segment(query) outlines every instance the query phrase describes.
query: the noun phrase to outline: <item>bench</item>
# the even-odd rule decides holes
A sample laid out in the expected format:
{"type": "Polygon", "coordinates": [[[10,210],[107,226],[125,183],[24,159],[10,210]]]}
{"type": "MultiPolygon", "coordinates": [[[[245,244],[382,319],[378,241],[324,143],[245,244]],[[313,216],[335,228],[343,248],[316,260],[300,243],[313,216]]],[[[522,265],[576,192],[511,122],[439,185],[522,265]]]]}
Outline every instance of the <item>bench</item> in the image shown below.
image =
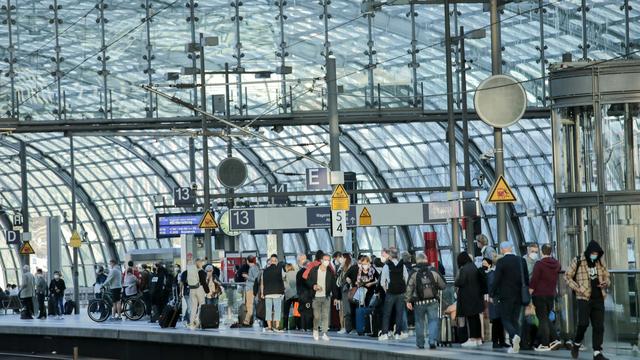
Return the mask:
{"type": "Polygon", "coordinates": [[[18,296],[12,295],[14,296],[10,296],[3,298],[0,302],[1,307],[4,311],[4,314],[7,315],[8,310],[18,311],[20,310],[22,306],[20,300],[18,296]]]}

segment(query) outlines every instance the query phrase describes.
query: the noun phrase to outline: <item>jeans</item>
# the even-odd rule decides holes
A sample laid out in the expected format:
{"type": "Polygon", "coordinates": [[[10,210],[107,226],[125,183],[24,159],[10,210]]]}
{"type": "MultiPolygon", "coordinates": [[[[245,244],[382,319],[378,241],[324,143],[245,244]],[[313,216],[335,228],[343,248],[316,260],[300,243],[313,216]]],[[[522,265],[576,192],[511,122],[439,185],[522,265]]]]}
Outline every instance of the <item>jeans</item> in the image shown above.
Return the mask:
{"type": "Polygon", "coordinates": [[[324,333],[328,332],[329,328],[329,323],[330,315],[331,299],[326,297],[318,297],[313,299],[313,331],[320,329],[320,333],[324,333]]]}
{"type": "Polygon", "coordinates": [[[38,317],[41,318],[46,318],[47,315],[45,305],[45,294],[37,294],[37,299],[38,303],[39,313],[38,317]]]}
{"type": "Polygon", "coordinates": [[[428,322],[429,345],[436,345],[439,333],[439,302],[435,302],[429,304],[415,305],[414,308],[415,325],[416,339],[416,345],[422,349],[425,345],[425,315],[427,316],[428,322]]]}
{"type": "Polygon", "coordinates": [[[292,309],[294,307],[295,299],[291,298],[284,301],[283,314],[283,330],[287,330],[291,327],[295,325],[293,324],[289,325],[289,316],[290,312],[293,312],[292,309]]]}
{"type": "Polygon", "coordinates": [[[578,300],[578,324],[576,334],[574,341],[576,343],[581,344],[585,334],[590,322],[592,327],[592,345],[594,351],[602,351],[602,347],[604,334],[604,299],[598,300],[578,300]]]}
{"type": "Polygon", "coordinates": [[[549,314],[553,309],[554,301],[553,297],[537,297],[533,297],[533,303],[536,309],[536,315],[539,321],[538,333],[540,345],[549,346],[551,338],[555,339],[555,335],[551,335],[552,330],[552,326],[549,318],[549,314]]]}
{"type": "Polygon", "coordinates": [[[382,333],[386,335],[389,331],[389,326],[392,309],[395,307],[396,323],[396,333],[399,334],[403,331],[406,331],[405,324],[403,321],[403,314],[405,311],[405,307],[404,294],[392,294],[386,293],[383,311],[383,316],[382,333]]]}
{"type": "MultiPolygon", "coordinates": [[[[282,317],[282,303],[283,301],[282,296],[275,298],[265,296],[265,306],[266,310],[265,321],[280,321],[282,317]]],[[[288,318],[288,313],[287,316],[288,318]]]]}
{"type": "Polygon", "coordinates": [[[143,291],[142,296],[143,300],[145,304],[145,315],[151,316],[151,311],[152,307],[151,300],[151,295],[148,289],[143,291]]]}
{"type": "Polygon", "coordinates": [[[508,333],[512,340],[516,335],[520,336],[520,327],[519,322],[520,314],[522,309],[522,305],[516,300],[501,300],[499,303],[500,309],[500,313],[502,321],[504,328],[508,333]]]}
{"type": "Polygon", "coordinates": [[[352,305],[348,298],[348,291],[342,291],[342,297],[340,301],[340,310],[341,322],[342,328],[349,332],[353,330],[354,326],[353,327],[352,309],[352,305]]]}
{"type": "Polygon", "coordinates": [[[210,305],[218,305],[218,298],[210,298],[206,297],[205,300],[205,304],[210,305]]]}
{"type": "Polygon", "coordinates": [[[63,303],[64,295],[60,294],[56,294],[53,296],[54,300],[54,308],[56,312],[55,316],[56,314],[60,316],[64,314],[64,305],[63,303]]]}

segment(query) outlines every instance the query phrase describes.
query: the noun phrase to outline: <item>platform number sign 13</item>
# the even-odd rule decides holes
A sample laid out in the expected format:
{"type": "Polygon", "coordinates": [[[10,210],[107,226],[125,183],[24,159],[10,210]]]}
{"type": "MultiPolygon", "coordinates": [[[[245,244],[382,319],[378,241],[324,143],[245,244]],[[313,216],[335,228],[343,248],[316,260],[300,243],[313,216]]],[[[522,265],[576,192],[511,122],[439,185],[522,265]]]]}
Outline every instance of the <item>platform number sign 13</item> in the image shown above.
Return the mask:
{"type": "Polygon", "coordinates": [[[337,210],[331,212],[331,221],[332,237],[343,237],[346,235],[347,225],[347,218],[345,210],[337,210]]]}
{"type": "Polygon", "coordinates": [[[231,222],[231,226],[230,226],[232,230],[251,230],[255,228],[255,211],[250,209],[241,209],[235,210],[231,209],[230,212],[231,222]]]}
{"type": "Polygon", "coordinates": [[[174,203],[175,206],[191,206],[195,205],[195,193],[193,189],[189,187],[177,187],[173,189],[174,203]]]}

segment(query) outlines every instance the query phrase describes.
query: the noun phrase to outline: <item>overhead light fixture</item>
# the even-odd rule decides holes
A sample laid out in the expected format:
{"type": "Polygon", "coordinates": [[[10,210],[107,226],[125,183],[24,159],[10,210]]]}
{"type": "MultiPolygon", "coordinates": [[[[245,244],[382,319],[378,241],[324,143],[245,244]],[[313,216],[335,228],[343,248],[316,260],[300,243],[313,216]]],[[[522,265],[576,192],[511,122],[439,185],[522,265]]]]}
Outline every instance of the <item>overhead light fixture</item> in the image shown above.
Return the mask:
{"type": "Polygon", "coordinates": [[[166,73],[166,80],[169,81],[175,81],[179,80],[180,73],[176,72],[170,72],[166,73]]]}

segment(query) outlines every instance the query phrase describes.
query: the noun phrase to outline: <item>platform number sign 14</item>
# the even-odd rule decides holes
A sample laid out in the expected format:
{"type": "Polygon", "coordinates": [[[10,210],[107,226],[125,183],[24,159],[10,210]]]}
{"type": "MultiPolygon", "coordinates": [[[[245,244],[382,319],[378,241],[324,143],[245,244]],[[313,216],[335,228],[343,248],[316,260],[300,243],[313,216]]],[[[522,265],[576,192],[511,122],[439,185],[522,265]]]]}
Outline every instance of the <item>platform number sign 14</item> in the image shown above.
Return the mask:
{"type": "Polygon", "coordinates": [[[331,212],[332,236],[335,237],[342,237],[346,235],[347,223],[347,218],[345,210],[337,210],[331,212]]]}
{"type": "Polygon", "coordinates": [[[195,193],[192,188],[188,187],[176,187],[173,192],[174,198],[174,206],[191,206],[195,205],[195,193]]]}

